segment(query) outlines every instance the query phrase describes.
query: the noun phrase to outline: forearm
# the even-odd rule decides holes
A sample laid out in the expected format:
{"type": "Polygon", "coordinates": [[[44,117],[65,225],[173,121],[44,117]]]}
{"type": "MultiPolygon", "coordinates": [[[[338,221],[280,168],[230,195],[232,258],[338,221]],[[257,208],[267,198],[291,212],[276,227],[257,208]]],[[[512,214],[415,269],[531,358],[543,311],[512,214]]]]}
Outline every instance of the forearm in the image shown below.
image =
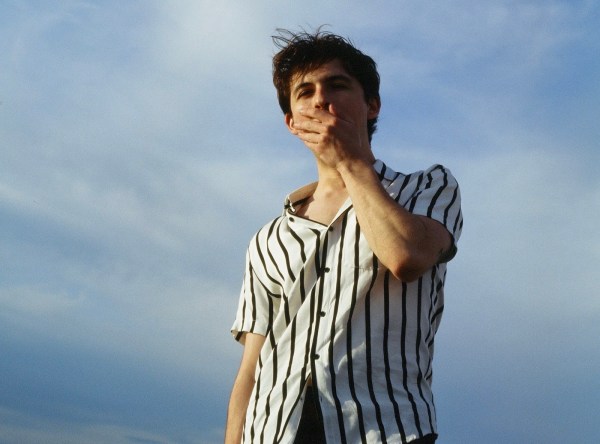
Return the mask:
{"type": "Polygon", "coordinates": [[[246,333],[241,340],[244,345],[244,351],[240,367],[233,385],[228,408],[227,421],[225,437],[225,444],[240,444],[242,437],[244,422],[249,401],[255,382],[254,376],[256,365],[260,351],[265,340],[264,336],[258,334],[246,333]]]}
{"type": "Polygon", "coordinates": [[[436,263],[443,247],[439,247],[439,238],[431,230],[433,222],[421,216],[414,215],[405,209],[391,198],[381,184],[376,172],[370,163],[363,161],[339,163],[338,168],[352,201],[361,230],[371,248],[382,264],[391,271],[394,276],[405,281],[412,281],[436,263]]]}
{"type": "Polygon", "coordinates": [[[237,444],[241,443],[244,421],[250,397],[254,384],[254,379],[247,375],[238,375],[235,381],[230,398],[228,409],[226,430],[225,437],[225,444],[237,444]]]}

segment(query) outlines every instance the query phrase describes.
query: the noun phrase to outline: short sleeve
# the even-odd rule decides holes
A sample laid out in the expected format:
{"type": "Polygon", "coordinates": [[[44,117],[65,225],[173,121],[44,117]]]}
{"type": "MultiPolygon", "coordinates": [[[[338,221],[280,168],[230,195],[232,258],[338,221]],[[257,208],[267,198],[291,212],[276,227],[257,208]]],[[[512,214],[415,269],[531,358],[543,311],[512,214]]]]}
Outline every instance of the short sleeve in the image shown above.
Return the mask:
{"type": "Polygon", "coordinates": [[[429,217],[439,222],[444,225],[453,238],[453,250],[456,250],[456,244],[461,234],[463,222],[461,207],[461,197],[458,183],[449,170],[441,165],[435,165],[424,171],[415,178],[418,182],[416,190],[407,203],[407,209],[413,213],[429,217]]]}
{"type": "Polygon", "coordinates": [[[258,277],[252,263],[251,259],[252,255],[250,249],[246,255],[246,262],[244,276],[239,298],[238,306],[235,320],[231,328],[231,333],[238,342],[244,333],[254,333],[266,336],[272,325],[273,315],[275,309],[274,305],[275,295],[266,287],[262,283],[258,277]]]}

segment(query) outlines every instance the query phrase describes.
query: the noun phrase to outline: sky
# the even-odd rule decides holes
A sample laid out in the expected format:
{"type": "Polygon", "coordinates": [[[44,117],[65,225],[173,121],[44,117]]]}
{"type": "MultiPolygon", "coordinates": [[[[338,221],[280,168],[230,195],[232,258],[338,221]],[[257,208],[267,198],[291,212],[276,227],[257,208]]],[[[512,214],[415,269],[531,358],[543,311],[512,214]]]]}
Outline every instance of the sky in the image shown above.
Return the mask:
{"type": "Polygon", "coordinates": [[[465,223],[457,257],[448,266],[445,315],[436,339],[434,386],[441,444],[597,442],[600,405],[600,233],[600,149],[600,2],[591,0],[389,1],[168,1],[0,0],[0,443],[177,443],[212,444],[222,442],[227,402],[243,349],[229,336],[241,284],[245,248],[255,231],[281,212],[284,195],[316,178],[312,155],[286,131],[271,81],[272,36],[277,28],[312,30],[322,24],[348,38],[377,61],[381,77],[382,112],[373,142],[374,155],[407,174],[441,162],[453,172],[461,187],[465,223]]]}

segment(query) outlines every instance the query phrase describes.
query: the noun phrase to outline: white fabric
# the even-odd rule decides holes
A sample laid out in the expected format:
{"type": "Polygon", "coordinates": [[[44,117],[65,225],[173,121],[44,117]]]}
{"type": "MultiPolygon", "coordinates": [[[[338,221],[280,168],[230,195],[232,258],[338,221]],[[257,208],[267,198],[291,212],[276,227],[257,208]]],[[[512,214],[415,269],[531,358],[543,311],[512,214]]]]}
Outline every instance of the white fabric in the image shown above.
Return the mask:
{"type": "MultiPolygon", "coordinates": [[[[333,222],[327,226],[294,215],[294,203],[312,194],[316,183],[302,188],[288,196],[284,213],[263,227],[253,238],[248,249],[245,274],[237,314],[231,331],[238,340],[245,331],[267,336],[256,370],[256,381],[247,412],[244,433],[245,443],[292,443],[300,418],[306,379],[310,375],[317,388],[328,442],[337,443],[407,442],[436,431],[436,414],[431,388],[434,339],[443,312],[446,263],[435,265],[415,282],[405,283],[396,279],[378,261],[360,231],[350,199],[340,210],[333,222]]],[[[462,228],[459,188],[456,181],[448,170],[439,165],[408,175],[395,172],[378,159],[374,166],[390,196],[412,213],[427,216],[443,224],[457,242],[462,228]]]]}

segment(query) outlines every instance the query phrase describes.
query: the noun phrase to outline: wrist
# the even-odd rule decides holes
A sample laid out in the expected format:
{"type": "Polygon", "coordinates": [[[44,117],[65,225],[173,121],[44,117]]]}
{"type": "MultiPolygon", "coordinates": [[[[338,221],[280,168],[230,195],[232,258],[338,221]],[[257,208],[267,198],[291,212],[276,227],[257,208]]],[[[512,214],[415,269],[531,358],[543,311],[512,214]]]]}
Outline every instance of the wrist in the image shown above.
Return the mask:
{"type": "Polygon", "coordinates": [[[365,174],[366,173],[374,170],[373,166],[375,162],[375,158],[371,155],[363,158],[353,157],[355,158],[347,158],[339,162],[335,167],[342,176],[347,175],[365,174]]]}
{"type": "Polygon", "coordinates": [[[356,159],[348,159],[338,163],[336,166],[337,171],[345,181],[354,177],[360,180],[371,175],[377,175],[373,166],[376,159],[372,158],[356,159]]]}

